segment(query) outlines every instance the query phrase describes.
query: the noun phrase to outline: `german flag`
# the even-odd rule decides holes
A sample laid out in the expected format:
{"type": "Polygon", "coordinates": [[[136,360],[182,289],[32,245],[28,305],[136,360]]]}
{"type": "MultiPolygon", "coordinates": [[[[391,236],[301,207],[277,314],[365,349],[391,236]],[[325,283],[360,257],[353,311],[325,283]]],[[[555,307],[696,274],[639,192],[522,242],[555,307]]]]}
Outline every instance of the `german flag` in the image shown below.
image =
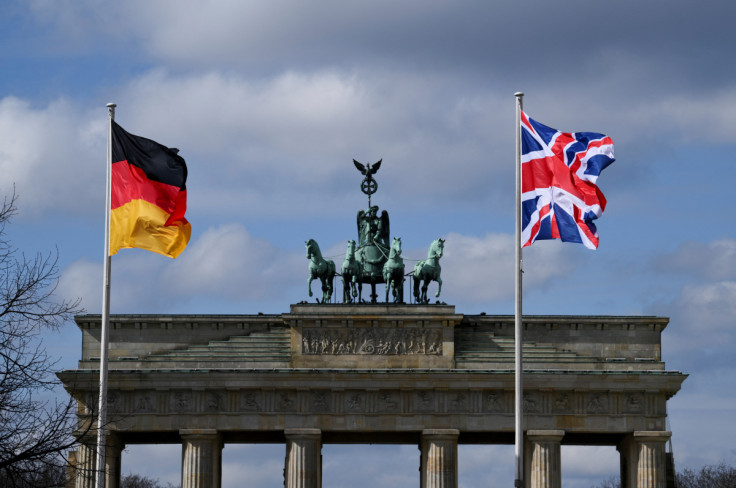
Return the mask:
{"type": "Polygon", "coordinates": [[[114,255],[122,248],[140,248],[175,258],[184,250],[191,236],[191,226],[184,216],[186,209],[186,187],[187,169],[184,159],[178,155],[178,149],[168,148],[154,141],[128,133],[112,120],[111,216],[110,225],[110,255],[114,255]]]}

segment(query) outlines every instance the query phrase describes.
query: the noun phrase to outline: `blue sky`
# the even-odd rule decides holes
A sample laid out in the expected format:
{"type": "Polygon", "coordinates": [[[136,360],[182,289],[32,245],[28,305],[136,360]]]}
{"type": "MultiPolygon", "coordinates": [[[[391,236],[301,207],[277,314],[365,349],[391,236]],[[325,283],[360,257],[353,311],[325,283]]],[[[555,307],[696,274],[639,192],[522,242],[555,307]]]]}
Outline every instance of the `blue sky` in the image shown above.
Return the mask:
{"type": "MultiPolygon", "coordinates": [[[[617,160],[597,180],[609,203],[599,222],[600,249],[545,241],[525,250],[525,314],[641,314],[671,317],[662,342],[667,367],[691,374],[668,406],[678,469],[723,461],[736,464],[735,392],[736,266],[732,187],[736,149],[736,31],[731,26],[736,7],[731,1],[609,2],[486,1],[262,2],[5,0],[0,17],[0,191],[6,195],[17,189],[19,213],[7,231],[14,243],[28,253],[60,250],[61,296],[82,298],[88,313],[99,313],[101,301],[107,102],[118,103],[116,119],[127,130],[179,149],[188,164],[189,219],[194,230],[188,249],[175,261],[138,250],[121,250],[112,263],[112,313],[280,313],[307,297],[304,240],[315,237],[326,255],[344,256],[346,239],[356,238],[355,215],[366,203],[352,159],[370,163],[383,158],[374,202],[391,213],[391,234],[402,237],[405,257],[422,260],[432,239],[446,237],[442,299],[464,313],[513,314],[514,92],[525,91],[524,110],[538,121],[564,131],[598,131],[613,137],[617,160]]],[[[503,486],[514,476],[511,450],[467,450],[460,485],[503,486]]],[[[616,472],[615,450],[606,462],[592,462],[590,452],[563,450],[566,486],[586,487],[616,472]]],[[[179,455],[159,448],[129,448],[124,467],[176,482],[179,455]]],[[[283,459],[281,452],[261,461],[267,450],[226,447],[226,479],[236,480],[244,457],[257,460],[249,475],[283,459]]],[[[75,367],[81,335],[72,323],[49,340],[48,349],[61,357],[60,367],[75,367]]],[[[387,465],[404,458],[414,475],[414,447],[371,449],[387,465]]],[[[400,468],[387,470],[401,480],[400,468]]]]}

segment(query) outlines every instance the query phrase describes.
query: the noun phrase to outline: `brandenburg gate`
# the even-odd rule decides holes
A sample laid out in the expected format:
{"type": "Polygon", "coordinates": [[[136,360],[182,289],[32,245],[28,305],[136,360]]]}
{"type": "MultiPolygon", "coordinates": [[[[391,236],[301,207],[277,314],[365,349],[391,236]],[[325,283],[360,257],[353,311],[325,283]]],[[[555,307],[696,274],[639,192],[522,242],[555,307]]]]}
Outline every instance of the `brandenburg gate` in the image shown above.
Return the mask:
{"type": "MultiPolygon", "coordinates": [[[[420,447],[419,483],[422,488],[442,488],[458,486],[458,444],[514,444],[514,320],[512,316],[464,315],[448,304],[292,304],[288,313],[269,315],[113,315],[110,322],[106,487],[118,488],[123,446],[140,443],[180,443],[182,447],[181,488],[221,486],[221,451],[227,443],[285,443],[284,487],[288,488],[320,488],[323,443],[411,443],[420,447]]],[[[667,370],[662,359],[661,335],[669,319],[637,316],[527,316],[523,318],[524,352],[525,486],[534,488],[561,487],[560,445],[615,445],[620,455],[621,477],[624,488],[658,488],[667,486],[666,444],[672,434],[666,430],[667,400],[677,393],[687,375],[667,370]]],[[[99,385],[100,315],[82,315],[75,319],[83,334],[79,368],[58,373],[66,389],[77,400],[80,431],[94,419],[99,385]]],[[[95,463],[95,437],[83,438],[76,452],[76,488],[91,488],[95,463]]],[[[488,459],[488,463],[513,463],[513,459],[488,459]]]]}

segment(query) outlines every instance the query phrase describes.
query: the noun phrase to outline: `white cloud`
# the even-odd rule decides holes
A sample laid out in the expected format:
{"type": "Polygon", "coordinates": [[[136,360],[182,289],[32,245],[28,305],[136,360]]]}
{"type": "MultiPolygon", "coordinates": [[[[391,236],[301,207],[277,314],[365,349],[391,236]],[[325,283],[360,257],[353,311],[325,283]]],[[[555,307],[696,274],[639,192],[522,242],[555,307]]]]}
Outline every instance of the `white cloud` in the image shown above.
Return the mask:
{"type": "Polygon", "coordinates": [[[99,125],[94,125],[88,116],[70,101],[63,99],[56,100],[41,108],[34,107],[28,101],[6,96],[0,102],[0,171],[3,175],[3,186],[15,184],[23,210],[22,216],[38,216],[50,208],[59,213],[86,213],[95,208],[104,209],[105,153],[105,118],[100,117],[99,125]]]}
{"type": "Polygon", "coordinates": [[[169,285],[172,293],[191,296],[224,298],[228,299],[257,300],[279,294],[279,290],[293,287],[297,270],[302,271],[306,266],[306,259],[297,253],[280,250],[267,241],[253,238],[241,224],[231,224],[222,227],[207,229],[175,262],[163,269],[161,279],[169,285]]]}
{"type": "MultiPolygon", "coordinates": [[[[694,96],[690,94],[678,94],[656,101],[653,108],[653,115],[657,115],[660,120],[667,120],[669,125],[678,131],[684,141],[690,143],[701,142],[705,141],[719,143],[736,143],[736,135],[732,129],[736,124],[736,87],[732,86],[715,92],[701,92],[700,96],[694,96]]],[[[656,121],[652,120],[653,127],[656,121]]]]}
{"type": "Polygon", "coordinates": [[[709,280],[736,279],[736,239],[730,238],[723,238],[706,243],[688,241],[681,243],[675,251],[657,258],[654,264],[655,269],[662,271],[678,271],[687,273],[694,276],[709,280]]]}
{"type": "Polygon", "coordinates": [[[223,450],[222,469],[222,488],[238,488],[245,485],[257,487],[278,486],[283,484],[283,475],[285,452],[285,444],[226,444],[223,450]]]}
{"type": "Polygon", "coordinates": [[[478,122],[491,120],[480,112],[494,104],[493,99],[480,96],[469,103],[466,95],[448,95],[442,81],[426,79],[415,73],[376,73],[331,70],[307,72],[290,71],[258,81],[245,77],[214,72],[192,75],[172,75],[159,69],[140,76],[119,94],[118,121],[128,130],[180,148],[190,167],[190,198],[202,197],[198,204],[211,211],[231,211],[236,207],[246,213],[281,215],[308,212],[335,212],[335,199],[358,190],[351,158],[369,162],[384,158],[384,168],[379,176],[390,174],[390,179],[380,179],[384,194],[400,195],[405,205],[426,207],[448,197],[470,206],[492,197],[494,187],[503,188],[504,178],[492,178],[497,174],[510,174],[511,168],[492,155],[502,147],[492,145],[504,139],[491,127],[477,127],[478,122]]]}
{"type": "MultiPolygon", "coordinates": [[[[307,261],[303,253],[278,249],[267,241],[253,238],[241,224],[231,224],[206,230],[190,242],[186,250],[175,260],[165,258],[157,254],[136,249],[122,250],[111,259],[111,309],[113,313],[169,313],[178,311],[193,301],[210,304],[207,308],[228,306],[237,308],[247,302],[262,303],[275,299],[283,304],[293,300],[294,290],[305,284],[307,261]]],[[[80,260],[69,265],[62,272],[59,293],[69,297],[82,297],[84,306],[91,314],[101,311],[102,281],[102,265],[80,260]]],[[[200,305],[198,313],[205,312],[200,305]]],[[[306,288],[302,293],[306,298],[306,288]]]]}
{"type": "Polygon", "coordinates": [[[86,260],[82,259],[69,264],[62,272],[60,277],[59,284],[57,291],[61,296],[69,298],[81,298],[81,306],[88,311],[100,311],[102,304],[103,270],[102,263],[92,263],[86,260]]]}
{"type": "Polygon", "coordinates": [[[502,300],[513,298],[514,286],[514,257],[513,236],[505,234],[487,234],[482,237],[465,236],[457,234],[448,234],[446,238],[444,256],[441,262],[443,280],[447,285],[444,293],[467,301],[502,300]]]}
{"type": "Polygon", "coordinates": [[[668,304],[657,304],[656,310],[665,310],[665,314],[671,317],[671,321],[662,339],[664,352],[670,363],[676,363],[678,368],[685,368],[689,373],[694,368],[698,371],[710,370],[723,364],[730,364],[730,355],[736,341],[736,281],[719,281],[702,284],[686,284],[681,290],[678,296],[668,304]]]}
{"type": "Polygon", "coordinates": [[[701,333],[734,333],[736,322],[736,281],[722,281],[700,285],[688,285],[684,287],[676,305],[679,317],[690,331],[701,333]]]}
{"type": "MultiPolygon", "coordinates": [[[[494,174],[511,170],[489,161],[489,142],[498,138],[484,135],[474,123],[481,118],[478,107],[470,108],[464,96],[451,97],[448,103],[426,101],[444,100],[442,83],[405,72],[405,78],[345,71],[287,72],[261,80],[216,72],[188,75],[172,75],[163,70],[153,70],[134,79],[111,97],[118,104],[116,120],[129,131],[180,149],[189,166],[190,210],[242,216],[289,216],[334,212],[347,195],[357,194],[357,182],[351,158],[367,161],[384,158],[383,194],[400,196],[406,206],[423,207],[444,198],[454,198],[470,206],[494,193],[489,190],[494,174]],[[448,138],[444,129],[450,129],[454,135],[448,138]]],[[[26,100],[8,97],[0,101],[0,166],[9,181],[16,181],[20,195],[30,203],[24,207],[30,216],[45,212],[92,213],[103,200],[106,119],[104,107],[84,109],[81,103],[60,98],[39,109],[26,100]]]]}
{"type": "MultiPolygon", "coordinates": [[[[483,237],[467,236],[453,233],[446,236],[445,253],[441,264],[443,268],[443,280],[449,283],[448,291],[454,300],[475,302],[513,300],[514,292],[514,265],[515,261],[513,236],[508,234],[487,234],[483,237]]],[[[571,255],[569,248],[549,243],[525,248],[523,284],[526,291],[544,287],[554,279],[572,272],[581,263],[571,255]]]]}
{"type": "Polygon", "coordinates": [[[349,445],[327,444],[322,447],[323,467],[323,485],[328,486],[360,486],[365,483],[374,486],[405,486],[417,483],[420,452],[415,445],[349,445]]]}
{"type": "MultiPolygon", "coordinates": [[[[123,250],[112,258],[112,311],[132,313],[161,312],[162,308],[177,310],[177,304],[199,302],[236,305],[241,303],[274,300],[282,304],[310,299],[307,294],[306,283],[308,262],[303,250],[284,250],[266,240],[253,237],[243,225],[234,223],[210,228],[193,238],[184,253],[175,260],[166,259],[156,254],[139,250],[123,250]]],[[[490,301],[503,302],[513,298],[513,237],[505,234],[488,234],[480,238],[452,233],[446,236],[445,253],[441,261],[444,287],[439,300],[451,303],[486,303],[490,301]]],[[[90,311],[99,311],[101,304],[102,265],[82,260],[70,264],[63,272],[59,291],[66,296],[83,297],[83,306],[90,311]]],[[[543,287],[560,274],[575,267],[577,263],[566,255],[562,246],[541,246],[528,265],[534,270],[525,274],[525,290],[543,287]]],[[[323,244],[323,256],[333,259],[339,271],[345,255],[346,245],[343,240],[331,245],[323,244]]],[[[426,258],[427,249],[404,249],[406,272],[412,271],[416,260],[426,258]]],[[[339,301],[342,288],[338,278],[333,297],[339,301]]],[[[409,301],[411,297],[410,282],[407,278],[404,300],[409,301]]],[[[432,282],[429,291],[432,301],[437,290],[437,282],[432,282]]],[[[312,282],[312,291],[318,294],[319,282],[312,282]]]]}
{"type": "Polygon", "coordinates": [[[620,457],[618,452],[614,446],[562,446],[561,451],[561,457],[562,471],[565,477],[573,478],[596,476],[602,478],[614,475],[618,475],[620,464],[620,457]]]}

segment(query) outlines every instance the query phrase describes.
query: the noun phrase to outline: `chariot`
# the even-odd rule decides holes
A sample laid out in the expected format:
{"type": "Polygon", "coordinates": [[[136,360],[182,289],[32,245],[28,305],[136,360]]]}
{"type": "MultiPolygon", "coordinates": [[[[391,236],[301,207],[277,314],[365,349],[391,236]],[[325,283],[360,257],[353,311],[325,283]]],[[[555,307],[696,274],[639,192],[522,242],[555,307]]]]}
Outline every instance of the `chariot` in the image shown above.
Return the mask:
{"type": "Polygon", "coordinates": [[[368,196],[368,209],[359,211],[356,218],[358,241],[349,239],[345,259],[338,274],[334,262],[323,257],[315,240],[311,239],[306,242],[307,256],[311,261],[309,266],[310,274],[308,281],[309,297],[313,296],[310,283],[315,279],[320,279],[322,286],[322,303],[331,302],[334,288],[334,276],[342,277],[343,292],[342,303],[364,303],[362,292],[363,285],[370,285],[370,303],[378,303],[376,284],[385,284],[385,302],[404,303],[404,283],[407,276],[414,281],[413,294],[416,303],[428,303],[427,290],[430,281],[436,281],[438,285],[437,298],[440,294],[442,281],[440,277],[441,268],[438,261],[443,255],[444,239],[437,239],[430,246],[427,259],[417,262],[412,273],[405,274],[405,267],[401,253],[401,238],[390,236],[390,220],[387,210],[379,211],[379,207],[371,204],[371,195],[377,191],[378,184],[373,177],[380,167],[382,159],[375,163],[364,165],[353,159],[354,166],[365,176],[361,184],[361,191],[368,196]]]}

